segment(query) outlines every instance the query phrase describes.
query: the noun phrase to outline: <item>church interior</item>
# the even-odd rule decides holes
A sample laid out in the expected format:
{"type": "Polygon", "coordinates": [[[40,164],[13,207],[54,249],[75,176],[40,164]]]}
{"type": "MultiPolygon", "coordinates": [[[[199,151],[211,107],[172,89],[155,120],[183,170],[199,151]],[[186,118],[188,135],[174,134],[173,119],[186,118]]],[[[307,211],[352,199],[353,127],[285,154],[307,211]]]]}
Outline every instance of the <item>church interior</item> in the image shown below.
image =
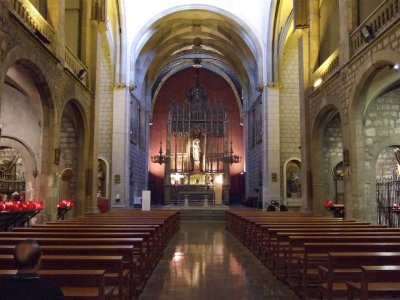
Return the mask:
{"type": "MultiPolygon", "coordinates": [[[[79,239],[68,228],[86,239],[102,234],[104,238],[143,239],[140,257],[134,251],[126,292],[123,285],[92,299],[304,299],[343,299],[351,292],[365,300],[366,291],[349,281],[342,294],[317,283],[314,272],[304,276],[305,255],[295,263],[281,256],[293,254],[279,243],[280,233],[292,247],[288,227],[294,234],[301,229],[317,239],[317,229],[326,228],[325,246],[336,241],[330,235],[352,236],[353,248],[348,245],[347,252],[369,253],[393,251],[395,259],[400,252],[400,165],[400,0],[198,0],[153,0],[142,3],[130,0],[0,0],[0,258],[10,254],[13,238],[29,237],[43,239],[43,247],[50,247],[45,237],[79,239]],[[368,238],[379,239],[365,249],[368,238]],[[281,225],[283,233],[273,231],[281,225]]],[[[400,275],[400,268],[393,258],[381,258],[379,265],[391,266],[390,278],[400,275]]],[[[83,247],[92,249],[72,254],[93,255],[103,252],[88,241],[83,247]]],[[[400,293],[398,282],[384,288],[391,297],[400,293]]],[[[324,258],[331,260],[340,249],[331,245],[324,258]]],[[[44,255],[72,255],[66,252],[44,248],[44,255]]],[[[361,266],[376,265],[371,253],[361,266]]],[[[374,271],[362,267],[363,278],[374,271]]],[[[58,274],[60,283],[63,287],[66,274],[58,274]]],[[[0,282],[5,275],[0,266],[0,282]]],[[[53,277],[43,270],[43,276],[53,277]]]]}

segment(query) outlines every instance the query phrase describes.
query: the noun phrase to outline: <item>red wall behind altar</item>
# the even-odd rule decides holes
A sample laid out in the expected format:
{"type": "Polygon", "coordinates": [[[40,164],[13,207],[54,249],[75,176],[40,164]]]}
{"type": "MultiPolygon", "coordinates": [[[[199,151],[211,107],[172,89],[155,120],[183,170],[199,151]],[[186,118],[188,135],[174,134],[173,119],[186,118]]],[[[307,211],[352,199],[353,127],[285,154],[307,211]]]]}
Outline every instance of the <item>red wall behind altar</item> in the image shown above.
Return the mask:
{"type": "MultiPolygon", "coordinates": [[[[242,162],[230,166],[231,190],[231,200],[239,200],[244,194],[244,188],[243,176],[239,174],[243,171],[243,158],[244,154],[243,135],[243,128],[240,124],[240,114],[238,104],[230,85],[222,78],[216,74],[206,69],[199,69],[199,82],[204,87],[207,92],[207,101],[212,103],[214,102],[218,103],[223,102],[227,108],[228,128],[228,135],[232,135],[233,148],[234,152],[242,157],[242,162]]],[[[183,102],[187,99],[188,92],[195,83],[195,69],[191,68],[180,71],[169,78],[162,87],[158,95],[153,108],[153,124],[150,128],[149,156],[158,154],[161,139],[164,153],[168,120],[169,105],[172,100],[183,102]]],[[[154,164],[149,159],[149,187],[152,191],[152,197],[153,201],[160,202],[163,197],[164,165],[154,164]]]]}

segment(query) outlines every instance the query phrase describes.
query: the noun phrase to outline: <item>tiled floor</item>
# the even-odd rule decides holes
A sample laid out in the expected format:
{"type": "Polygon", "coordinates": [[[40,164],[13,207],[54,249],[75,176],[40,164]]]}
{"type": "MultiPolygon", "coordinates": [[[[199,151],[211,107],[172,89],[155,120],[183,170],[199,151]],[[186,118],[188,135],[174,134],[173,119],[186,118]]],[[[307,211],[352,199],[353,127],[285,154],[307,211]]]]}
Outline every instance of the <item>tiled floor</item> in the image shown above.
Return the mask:
{"type": "Polygon", "coordinates": [[[219,299],[251,299],[290,300],[298,298],[286,286],[277,281],[265,267],[234,237],[224,229],[224,222],[202,222],[186,221],[181,223],[181,229],[170,242],[162,259],[154,271],[139,299],[144,300],[172,299],[176,300],[219,299]]]}

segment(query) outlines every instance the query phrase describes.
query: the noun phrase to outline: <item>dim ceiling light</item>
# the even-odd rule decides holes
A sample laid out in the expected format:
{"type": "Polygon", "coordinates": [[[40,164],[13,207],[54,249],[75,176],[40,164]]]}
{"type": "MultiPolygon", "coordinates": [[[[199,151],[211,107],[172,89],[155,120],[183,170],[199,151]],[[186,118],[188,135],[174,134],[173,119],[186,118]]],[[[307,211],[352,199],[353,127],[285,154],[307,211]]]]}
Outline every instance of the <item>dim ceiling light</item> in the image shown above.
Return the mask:
{"type": "Polygon", "coordinates": [[[400,69],[400,65],[398,64],[394,64],[393,67],[393,69],[398,70],[400,69]]]}
{"type": "Polygon", "coordinates": [[[318,78],[314,83],[313,85],[315,89],[316,88],[319,87],[322,83],[323,82],[321,78],[318,78]]]}

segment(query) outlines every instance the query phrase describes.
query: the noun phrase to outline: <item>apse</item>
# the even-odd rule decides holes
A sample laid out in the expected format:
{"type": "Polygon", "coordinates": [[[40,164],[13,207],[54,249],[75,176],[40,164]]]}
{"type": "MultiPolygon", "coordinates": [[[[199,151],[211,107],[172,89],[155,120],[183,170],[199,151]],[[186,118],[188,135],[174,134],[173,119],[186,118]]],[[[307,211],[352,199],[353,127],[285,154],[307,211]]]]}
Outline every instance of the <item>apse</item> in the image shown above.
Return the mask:
{"type": "Polygon", "coordinates": [[[237,184],[233,185],[231,181],[236,181],[243,169],[243,159],[244,154],[243,141],[243,128],[240,121],[240,110],[231,86],[221,77],[206,69],[188,68],[173,75],[164,83],[154,103],[150,131],[149,160],[149,185],[152,191],[153,200],[167,204],[176,204],[180,190],[185,189],[194,190],[213,189],[216,181],[223,179],[223,204],[229,204],[233,197],[241,197],[244,193],[244,185],[237,184]]]}

